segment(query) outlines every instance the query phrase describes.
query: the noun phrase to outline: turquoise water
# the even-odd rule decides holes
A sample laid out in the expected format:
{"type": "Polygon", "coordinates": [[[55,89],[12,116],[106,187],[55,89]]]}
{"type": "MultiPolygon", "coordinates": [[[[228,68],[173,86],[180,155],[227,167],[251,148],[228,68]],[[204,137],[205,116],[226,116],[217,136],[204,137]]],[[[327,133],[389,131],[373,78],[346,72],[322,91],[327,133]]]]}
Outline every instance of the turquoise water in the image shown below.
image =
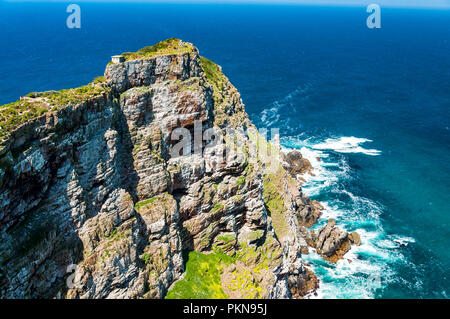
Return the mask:
{"type": "Polygon", "coordinates": [[[450,186],[450,11],[382,9],[382,29],[367,30],[365,8],[349,8],[231,5],[82,4],[82,29],[70,30],[65,27],[65,4],[15,4],[0,2],[0,104],[7,103],[31,91],[77,87],[102,74],[111,54],[135,50],[169,37],[178,37],[196,44],[202,54],[217,62],[241,93],[250,117],[258,127],[279,127],[284,147],[301,149],[314,164],[315,176],[309,179],[304,189],[310,196],[324,203],[326,210],[317,228],[333,216],[344,229],[361,232],[363,244],[346,255],[346,259],[332,266],[313,254],[304,257],[321,279],[320,298],[448,298],[450,282],[447,272],[450,268],[450,206],[449,202],[450,186]]]}

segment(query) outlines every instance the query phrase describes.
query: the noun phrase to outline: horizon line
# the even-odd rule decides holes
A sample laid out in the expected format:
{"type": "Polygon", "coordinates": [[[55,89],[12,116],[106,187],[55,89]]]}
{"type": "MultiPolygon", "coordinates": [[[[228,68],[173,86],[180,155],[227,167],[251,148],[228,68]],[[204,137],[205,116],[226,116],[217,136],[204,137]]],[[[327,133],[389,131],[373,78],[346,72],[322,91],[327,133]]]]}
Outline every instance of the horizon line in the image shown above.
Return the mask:
{"type": "Polygon", "coordinates": [[[377,4],[381,7],[390,8],[421,9],[450,9],[450,0],[432,0],[428,1],[424,0],[413,1],[413,2],[405,0],[373,0],[369,1],[359,0],[342,0],[338,1],[334,0],[282,0],[278,1],[274,0],[221,0],[217,1],[211,0],[133,0],[129,1],[123,0],[46,0],[4,0],[5,2],[14,3],[106,3],[143,3],[166,4],[215,4],[226,5],[231,4],[276,5],[308,6],[349,7],[366,7],[370,4],[377,4]]]}

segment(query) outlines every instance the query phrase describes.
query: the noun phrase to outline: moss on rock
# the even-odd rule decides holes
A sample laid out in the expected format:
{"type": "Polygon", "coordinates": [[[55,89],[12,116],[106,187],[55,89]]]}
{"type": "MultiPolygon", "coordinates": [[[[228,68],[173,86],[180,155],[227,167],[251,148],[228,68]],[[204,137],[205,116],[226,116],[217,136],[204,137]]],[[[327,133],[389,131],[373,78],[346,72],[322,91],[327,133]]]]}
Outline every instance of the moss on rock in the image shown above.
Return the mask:
{"type": "Polygon", "coordinates": [[[225,242],[229,245],[235,242],[237,236],[233,233],[220,233],[216,238],[212,252],[202,253],[191,251],[186,264],[186,272],[184,278],[176,282],[166,295],[166,299],[188,299],[211,298],[219,299],[232,297],[245,298],[260,298],[267,297],[267,289],[273,282],[271,269],[279,265],[281,256],[281,250],[274,238],[267,238],[263,245],[256,247],[241,243],[233,250],[224,249],[228,245],[221,245],[225,242]],[[230,296],[224,291],[230,292],[230,296]]]}
{"type": "Polygon", "coordinates": [[[166,294],[166,299],[224,299],[228,297],[223,290],[220,277],[223,270],[224,265],[228,265],[233,262],[233,258],[225,254],[216,253],[204,254],[195,251],[191,251],[186,265],[186,274],[184,278],[175,283],[172,289],[166,294]]]}

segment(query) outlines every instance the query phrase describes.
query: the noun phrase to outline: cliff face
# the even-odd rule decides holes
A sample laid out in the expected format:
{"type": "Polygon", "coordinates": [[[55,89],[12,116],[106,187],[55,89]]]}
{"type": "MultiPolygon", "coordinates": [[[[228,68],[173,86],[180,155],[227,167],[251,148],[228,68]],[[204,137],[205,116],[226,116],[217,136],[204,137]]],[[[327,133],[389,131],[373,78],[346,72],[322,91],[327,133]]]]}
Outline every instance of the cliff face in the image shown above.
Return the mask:
{"type": "Polygon", "coordinates": [[[310,226],[320,215],[318,205],[301,194],[300,185],[288,172],[289,164],[278,162],[278,157],[255,158],[252,152],[262,145],[272,147],[256,131],[248,119],[238,92],[214,63],[199,56],[197,48],[178,40],[171,40],[170,45],[183,49],[161,53],[152,49],[148,55],[128,55],[126,62],[107,65],[104,78],[90,85],[96,93],[78,100],[64,99],[58,93],[38,94],[25,98],[27,103],[38,103],[48,107],[46,112],[9,132],[0,147],[0,294],[2,298],[55,297],[78,298],[145,298],[186,297],[191,283],[186,279],[196,276],[188,266],[198,257],[206,259],[218,273],[210,276],[215,293],[205,288],[205,294],[194,297],[250,297],[281,298],[300,297],[317,288],[315,276],[302,265],[301,256],[316,239],[301,226],[310,226]],[[193,135],[199,122],[203,132],[214,127],[223,134],[227,151],[230,144],[228,128],[238,130],[240,152],[225,152],[222,145],[207,147],[207,139],[200,140],[200,146],[193,144],[193,152],[174,155],[172,150],[177,141],[176,129],[184,128],[193,135]],[[64,104],[55,108],[54,100],[64,104]],[[242,133],[244,129],[254,133],[242,133]]]}

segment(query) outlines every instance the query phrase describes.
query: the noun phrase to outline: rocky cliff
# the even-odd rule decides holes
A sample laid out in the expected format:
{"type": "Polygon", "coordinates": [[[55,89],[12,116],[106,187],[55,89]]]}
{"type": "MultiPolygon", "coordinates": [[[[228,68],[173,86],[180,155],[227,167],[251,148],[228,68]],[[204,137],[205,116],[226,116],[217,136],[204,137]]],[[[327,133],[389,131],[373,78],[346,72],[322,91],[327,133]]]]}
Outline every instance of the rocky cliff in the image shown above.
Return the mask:
{"type": "Polygon", "coordinates": [[[177,39],[170,39],[134,53],[124,53],[125,62],[107,65],[104,76],[84,87],[69,90],[32,93],[20,100],[0,107],[0,297],[5,298],[257,298],[299,298],[317,289],[319,283],[314,274],[303,265],[301,255],[312,247],[332,261],[342,257],[342,251],[360,239],[341,231],[331,222],[317,234],[307,230],[320,216],[320,204],[302,195],[300,181],[294,177],[310,168],[300,154],[277,156],[277,150],[261,136],[249,120],[238,92],[225,76],[219,66],[200,56],[195,46],[177,39]],[[188,149],[173,152],[181,140],[188,149]],[[255,156],[262,148],[267,152],[263,156],[255,156]]]}

